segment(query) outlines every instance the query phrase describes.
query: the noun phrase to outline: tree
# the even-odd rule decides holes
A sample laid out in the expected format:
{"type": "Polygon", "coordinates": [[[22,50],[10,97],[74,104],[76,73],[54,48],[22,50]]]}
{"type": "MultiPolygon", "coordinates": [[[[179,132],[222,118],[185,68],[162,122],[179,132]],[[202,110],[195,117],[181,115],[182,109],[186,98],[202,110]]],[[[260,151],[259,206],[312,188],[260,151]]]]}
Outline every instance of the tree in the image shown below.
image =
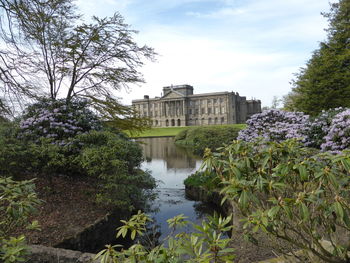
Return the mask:
{"type": "Polygon", "coordinates": [[[138,32],[129,28],[120,14],[116,13],[111,17],[102,18],[92,17],[91,23],[85,23],[81,15],[77,14],[75,5],[69,0],[25,0],[21,1],[13,0],[0,0],[0,10],[2,11],[0,37],[3,47],[0,51],[0,92],[5,94],[6,101],[19,101],[25,99],[35,99],[41,96],[49,97],[54,100],[64,97],[68,103],[74,97],[91,97],[103,101],[107,98],[113,98],[113,92],[119,90],[123,87],[127,88],[130,83],[139,83],[144,81],[141,74],[137,71],[143,64],[145,59],[153,59],[155,54],[152,48],[145,46],[139,46],[133,39],[133,35],[138,32]]]}
{"type": "Polygon", "coordinates": [[[350,107],[350,13],[350,0],[341,0],[337,3],[331,4],[331,13],[323,14],[329,21],[328,35],[327,40],[320,43],[320,47],[314,51],[312,57],[307,63],[305,68],[301,68],[292,83],[293,85],[292,93],[284,100],[288,102],[285,107],[315,115],[323,110],[341,106],[346,107],[350,107]]]}
{"type": "Polygon", "coordinates": [[[277,109],[279,106],[282,100],[277,96],[273,96],[273,98],[271,104],[271,109],[277,109]]]}

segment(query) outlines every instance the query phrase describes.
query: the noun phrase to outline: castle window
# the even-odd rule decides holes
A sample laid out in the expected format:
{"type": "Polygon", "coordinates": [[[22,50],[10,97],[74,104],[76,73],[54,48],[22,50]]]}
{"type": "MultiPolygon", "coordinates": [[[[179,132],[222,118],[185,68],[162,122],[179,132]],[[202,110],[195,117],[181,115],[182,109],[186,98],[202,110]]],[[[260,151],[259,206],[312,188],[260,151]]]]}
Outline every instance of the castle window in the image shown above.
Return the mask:
{"type": "Polygon", "coordinates": [[[225,106],[221,107],[221,114],[224,114],[225,112],[225,107],[223,107],[225,106]]]}
{"type": "Polygon", "coordinates": [[[208,108],[208,114],[211,114],[212,112],[212,108],[208,108]]]}
{"type": "Polygon", "coordinates": [[[212,119],[210,117],[208,120],[208,124],[212,124],[212,119]]]}
{"type": "Polygon", "coordinates": [[[219,109],[220,108],[216,107],[214,109],[214,114],[219,114],[219,109]]]}
{"type": "Polygon", "coordinates": [[[189,109],[189,114],[192,114],[192,109],[189,109]]]}
{"type": "Polygon", "coordinates": [[[225,121],[225,118],[223,116],[221,119],[221,123],[222,125],[225,121]]]}
{"type": "Polygon", "coordinates": [[[224,99],[222,98],[220,98],[220,103],[223,103],[224,99]]]}
{"type": "Polygon", "coordinates": [[[195,110],[195,114],[198,115],[199,113],[199,109],[197,107],[195,110]]]}
{"type": "Polygon", "coordinates": [[[205,114],[205,108],[201,108],[201,113],[202,115],[205,114]]]}
{"type": "Polygon", "coordinates": [[[217,99],[213,99],[213,102],[214,104],[217,103],[217,99]]]}

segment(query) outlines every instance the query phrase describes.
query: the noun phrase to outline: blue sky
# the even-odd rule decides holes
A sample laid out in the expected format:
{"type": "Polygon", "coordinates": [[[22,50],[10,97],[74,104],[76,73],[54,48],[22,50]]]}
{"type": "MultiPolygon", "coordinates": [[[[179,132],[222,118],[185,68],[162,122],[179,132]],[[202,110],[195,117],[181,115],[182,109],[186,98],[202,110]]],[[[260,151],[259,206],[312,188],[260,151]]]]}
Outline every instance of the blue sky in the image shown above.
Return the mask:
{"type": "Polygon", "coordinates": [[[139,0],[77,0],[81,12],[87,16],[96,15],[102,17],[111,15],[115,12],[119,12],[124,16],[126,23],[140,32],[135,38],[139,44],[146,44],[154,48],[159,55],[156,62],[148,62],[141,70],[147,83],[132,86],[130,91],[122,91],[115,96],[121,97],[123,103],[130,104],[132,99],[138,99],[147,94],[152,97],[159,96],[163,86],[182,84],[194,85],[195,93],[201,93],[219,91],[233,91],[238,92],[249,99],[254,98],[261,99],[263,105],[270,106],[273,96],[281,97],[291,90],[290,83],[298,69],[304,66],[313,51],[318,47],[318,43],[326,38],[327,21],[320,13],[329,11],[329,0],[323,0],[139,0]]]}

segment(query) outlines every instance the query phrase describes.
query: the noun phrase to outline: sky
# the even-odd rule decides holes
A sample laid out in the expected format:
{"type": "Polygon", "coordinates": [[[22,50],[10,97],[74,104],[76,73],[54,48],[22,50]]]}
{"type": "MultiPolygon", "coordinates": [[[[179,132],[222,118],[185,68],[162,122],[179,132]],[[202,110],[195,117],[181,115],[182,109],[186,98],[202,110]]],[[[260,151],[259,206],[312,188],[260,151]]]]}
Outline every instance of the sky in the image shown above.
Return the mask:
{"type": "Polygon", "coordinates": [[[101,17],[109,16],[118,11],[132,28],[140,32],[134,37],[139,45],[147,45],[154,48],[158,54],[156,62],[147,61],[140,71],[143,75],[146,82],[130,86],[130,90],[123,90],[115,94],[125,104],[131,104],[132,99],[141,99],[145,94],[151,97],[160,96],[163,86],[187,84],[194,86],[194,93],[201,93],[221,91],[232,91],[237,92],[248,99],[260,99],[263,106],[270,106],[274,96],[281,98],[289,92],[292,87],[290,83],[300,68],[305,66],[313,51],[318,48],[319,42],[325,40],[326,36],[327,21],[320,12],[328,12],[330,8],[328,0],[97,0],[76,0],[81,13],[88,17],[95,15],[101,17]]]}

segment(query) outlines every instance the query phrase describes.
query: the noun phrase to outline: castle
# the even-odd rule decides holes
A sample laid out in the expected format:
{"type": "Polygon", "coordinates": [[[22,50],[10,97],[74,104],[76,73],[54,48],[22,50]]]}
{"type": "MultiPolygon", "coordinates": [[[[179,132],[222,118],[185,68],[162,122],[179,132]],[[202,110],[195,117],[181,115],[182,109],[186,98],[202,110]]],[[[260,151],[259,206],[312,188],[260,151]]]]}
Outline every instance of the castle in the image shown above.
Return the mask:
{"type": "Polygon", "coordinates": [[[175,86],[168,86],[163,88],[163,95],[160,97],[150,98],[145,94],[144,99],[132,100],[133,107],[139,112],[141,116],[146,116],[150,118],[154,127],[186,126],[207,125],[229,124],[244,123],[253,114],[261,112],[261,100],[247,100],[246,97],[241,97],[238,93],[232,92],[218,92],[197,94],[193,94],[193,87],[189,85],[177,85],[175,86]]]}

